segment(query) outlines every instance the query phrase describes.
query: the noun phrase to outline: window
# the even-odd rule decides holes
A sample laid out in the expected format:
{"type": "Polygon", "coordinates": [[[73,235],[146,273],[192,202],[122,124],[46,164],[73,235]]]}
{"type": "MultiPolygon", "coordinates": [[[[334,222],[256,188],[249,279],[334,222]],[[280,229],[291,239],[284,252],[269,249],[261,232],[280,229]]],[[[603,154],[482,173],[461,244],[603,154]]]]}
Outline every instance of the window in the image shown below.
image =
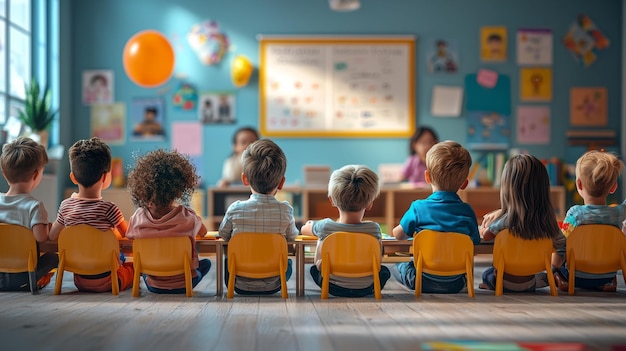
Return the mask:
{"type": "Polygon", "coordinates": [[[31,65],[32,61],[32,43],[31,0],[0,0],[0,124],[7,130],[9,138],[16,137],[21,131],[21,123],[15,123],[14,119],[24,103],[24,84],[30,80],[33,74],[31,65]]]}

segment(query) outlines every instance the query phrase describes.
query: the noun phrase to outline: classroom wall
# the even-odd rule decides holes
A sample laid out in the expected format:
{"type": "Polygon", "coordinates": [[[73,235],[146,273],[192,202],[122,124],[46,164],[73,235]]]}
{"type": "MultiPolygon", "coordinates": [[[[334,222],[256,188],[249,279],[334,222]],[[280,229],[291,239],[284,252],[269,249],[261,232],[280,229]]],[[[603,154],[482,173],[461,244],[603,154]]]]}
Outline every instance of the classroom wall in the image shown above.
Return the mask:
{"type": "MultiPolygon", "coordinates": [[[[127,104],[127,129],[131,128],[130,107],[133,98],[163,96],[166,104],[166,127],[173,121],[197,120],[196,112],[175,111],[171,103],[172,92],[178,84],[176,77],[160,88],[146,89],[133,84],[123,72],[122,53],[126,40],[143,29],[156,29],[170,38],[176,50],[176,71],[185,74],[198,91],[236,91],[237,124],[233,125],[207,125],[202,127],[204,156],[201,175],[206,185],[214,185],[220,176],[222,161],[230,154],[232,132],[242,125],[258,126],[259,105],[257,73],[247,87],[236,89],[230,81],[230,61],[238,54],[245,55],[258,65],[258,34],[264,34],[387,34],[409,34],[417,36],[416,61],[415,117],[418,125],[430,125],[438,131],[441,139],[453,139],[463,143],[466,138],[465,118],[434,118],[430,112],[431,91],[434,85],[462,86],[465,75],[485,67],[511,77],[512,111],[519,105],[519,70],[515,54],[515,31],[519,28],[551,28],[554,34],[553,99],[548,105],[552,113],[551,144],[538,146],[518,145],[514,135],[510,146],[525,149],[541,158],[556,156],[572,163],[585,150],[567,145],[564,132],[569,126],[569,88],[573,86],[604,86],[608,88],[609,128],[621,132],[622,6],[621,0],[585,1],[534,0],[520,1],[478,0],[465,1],[455,0],[362,0],[361,10],[343,13],[331,11],[326,0],[308,1],[276,0],[201,1],[191,0],[118,0],[96,1],[71,0],[62,3],[61,54],[62,58],[61,142],[69,147],[75,140],[90,137],[90,108],[81,103],[82,70],[111,69],[115,72],[115,100],[127,104]],[[600,53],[596,62],[586,69],[561,45],[561,40],[579,13],[586,13],[611,41],[610,47],[600,53]],[[214,66],[202,65],[184,38],[192,25],[207,19],[216,20],[233,45],[221,64],[214,66]],[[447,75],[429,74],[426,66],[427,44],[438,38],[455,39],[459,48],[460,73],[447,75]],[[482,63],[479,56],[480,27],[505,25],[508,30],[508,60],[504,63],[482,63]]],[[[407,140],[403,138],[274,138],[288,156],[287,183],[303,182],[302,166],[309,164],[327,164],[334,168],[351,163],[361,163],[376,169],[380,163],[402,163],[407,155],[407,140]]],[[[112,147],[113,155],[122,157],[127,167],[132,166],[132,155],[170,146],[169,139],[164,142],[132,142],[112,147]]],[[[515,114],[511,118],[512,130],[515,135],[515,114]]]]}

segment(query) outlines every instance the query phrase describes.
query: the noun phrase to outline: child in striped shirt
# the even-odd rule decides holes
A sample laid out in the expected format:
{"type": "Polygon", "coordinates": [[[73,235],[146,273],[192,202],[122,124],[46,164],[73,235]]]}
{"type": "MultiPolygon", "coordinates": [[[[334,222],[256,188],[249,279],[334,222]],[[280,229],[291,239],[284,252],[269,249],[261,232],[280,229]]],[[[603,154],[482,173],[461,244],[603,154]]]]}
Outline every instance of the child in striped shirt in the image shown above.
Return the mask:
{"type": "MultiPolygon", "coordinates": [[[[49,236],[51,240],[56,240],[63,228],[83,224],[92,226],[102,231],[112,230],[118,234],[120,238],[126,236],[127,224],[118,206],[110,202],[102,200],[101,191],[111,186],[111,152],[108,145],[98,138],[77,141],[69,150],[69,155],[71,171],[70,176],[72,182],[78,186],[78,193],[74,193],[61,203],[56,220],[52,225],[49,236]]],[[[74,282],[79,291],[98,292],[111,291],[111,283],[110,272],[104,272],[97,275],[82,275],[74,274],[74,282]]],[[[123,263],[123,255],[117,272],[120,291],[126,290],[132,285],[133,273],[132,263],[123,263]]]]}

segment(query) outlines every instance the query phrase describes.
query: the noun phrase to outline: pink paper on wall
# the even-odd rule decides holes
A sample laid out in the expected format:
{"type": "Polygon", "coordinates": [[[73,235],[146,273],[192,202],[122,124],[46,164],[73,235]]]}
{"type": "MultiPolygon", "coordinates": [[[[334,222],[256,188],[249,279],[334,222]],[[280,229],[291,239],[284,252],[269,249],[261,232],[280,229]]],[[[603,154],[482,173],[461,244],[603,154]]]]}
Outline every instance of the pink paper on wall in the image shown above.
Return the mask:
{"type": "Polygon", "coordinates": [[[192,156],[202,155],[202,125],[197,122],[174,122],[172,125],[172,149],[176,149],[178,152],[192,156]]]}
{"type": "Polygon", "coordinates": [[[480,69],[477,74],[477,81],[480,85],[488,88],[492,88],[496,86],[498,79],[498,74],[496,71],[485,69],[480,69]]]}

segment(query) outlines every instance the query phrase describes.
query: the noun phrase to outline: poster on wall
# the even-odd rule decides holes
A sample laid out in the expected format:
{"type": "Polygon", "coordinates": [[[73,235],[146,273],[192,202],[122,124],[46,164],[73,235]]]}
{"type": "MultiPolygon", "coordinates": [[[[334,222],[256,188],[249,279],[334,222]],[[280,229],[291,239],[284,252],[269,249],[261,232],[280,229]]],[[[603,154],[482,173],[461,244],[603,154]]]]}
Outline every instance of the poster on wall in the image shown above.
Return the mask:
{"type": "Polygon", "coordinates": [[[500,114],[496,112],[486,111],[469,111],[467,119],[467,137],[466,142],[468,149],[475,150],[506,150],[509,146],[511,134],[509,124],[509,116],[500,114]]]}
{"type": "Polygon", "coordinates": [[[136,98],[132,100],[131,113],[133,124],[131,139],[137,141],[164,141],[166,136],[164,125],[164,103],[162,98],[136,98]]]}
{"type": "Polygon", "coordinates": [[[570,89],[570,123],[574,126],[606,126],[608,123],[607,108],[607,89],[603,87],[574,87],[570,89]]]}
{"type": "Polygon", "coordinates": [[[520,71],[520,100],[525,101],[552,101],[552,68],[522,68],[520,71]]]}
{"type": "Polygon", "coordinates": [[[507,32],[506,27],[500,26],[496,26],[494,27],[482,27],[480,35],[481,35],[481,60],[488,62],[505,62],[507,59],[507,32]]]}
{"type": "Polygon", "coordinates": [[[260,124],[261,134],[268,136],[306,137],[409,137],[415,128],[414,103],[414,60],[415,41],[413,36],[390,36],[386,37],[282,37],[262,38],[260,45],[260,93],[261,115],[260,124]]]}
{"type": "Polygon", "coordinates": [[[550,144],[550,108],[547,106],[519,106],[517,110],[517,141],[521,144],[550,144]]]}
{"type": "Polygon", "coordinates": [[[569,30],[563,39],[563,43],[568,50],[573,54],[577,61],[582,62],[586,68],[591,65],[597,58],[598,51],[608,48],[610,41],[596,26],[590,18],[584,14],[580,14],[574,23],[570,26],[569,30]]]}
{"type": "Polygon", "coordinates": [[[200,97],[200,107],[198,110],[198,120],[204,124],[232,124],[236,122],[235,103],[235,94],[231,92],[209,92],[205,93],[202,93],[200,97]]]}
{"type": "Polygon", "coordinates": [[[517,60],[519,65],[552,65],[553,59],[553,35],[551,29],[519,29],[517,32],[517,60]]]}
{"type": "Polygon", "coordinates": [[[459,69],[458,48],[455,40],[447,39],[436,39],[429,45],[428,56],[427,55],[428,71],[431,73],[457,73],[459,69]]]}
{"type": "Polygon", "coordinates": [[[116,103],[112,104],[93,104],[91,107],[91,136],[100,138],[108,144],[113,145],[120,145],[125,143],[126,125],[126,107],[124,103],[116,103]]]}
{"type": "Polygon", "coordinates": [[[112,70],[89,70],[83,71],[82,78],[82,98],[83,104],[88,105],[99,103],[108,104],[113,102],[114,75],[112,70]]]}

